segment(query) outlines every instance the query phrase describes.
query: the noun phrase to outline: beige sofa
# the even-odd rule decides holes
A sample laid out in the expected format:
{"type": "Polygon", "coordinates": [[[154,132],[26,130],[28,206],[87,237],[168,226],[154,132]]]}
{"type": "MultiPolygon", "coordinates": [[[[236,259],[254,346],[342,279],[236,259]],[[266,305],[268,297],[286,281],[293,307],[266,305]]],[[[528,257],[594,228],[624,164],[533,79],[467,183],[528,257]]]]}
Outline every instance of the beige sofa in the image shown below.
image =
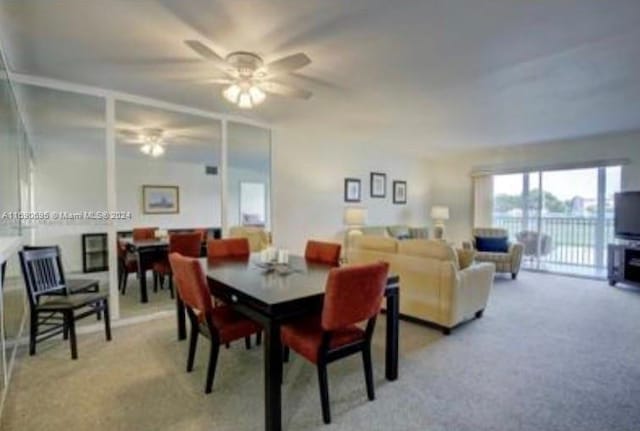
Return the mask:
{"type": "Polygon", "coordinates": [[[389,237],[365,235],[355,238],[354,243],[347,251],[348,264],[368,263],[379,261],[389,262],[391,272],[400,276],[400,311],[402,315],[436,324],[448,335],[452,328],[464,321],[476,317],[481,317],[486,306],[493,283],[495,267],[492,263],[473,263],[465,269],[460,269],[456,251],[444,241],[412,239],[400,241],[389,237]]]}
{"type": "Polygon", "coordinates": [[[368,236],[381,236],[399,239],[429,239],[429,229],[426,227],[412,227],[405,225],[391,225],[389,226],[368,226],[360,229],[363,235],[368,236]]]}
{"type": "Polygon", "coordinates": [[[229,237],[234,238],[247,238],[249,242],[251,251],[256,252],[260,251],[268,247],[271,242],[270,234],[260,227],[242,226],[232,226],[229,231],[229,237]]]}
{"type": "MultiPolygon", "coordinates": [[[[509,242],[509,247],[507,253],[493,252],[481,252],[476,250],[476,261],[481,262],[490,262],[496,264],[496,272],[503,273],[510,273],[513,279],[517,278],[521,265],[524,247],[520,242],[509,242]]],[[[464,242],[463,247],[467,249],[476,249],[475,242],[475,237],[486,237],[497,238],[508,237],[508,230],[500,228],[475,228],[473,231],[473,239],[469,242],[464,242]]]]}

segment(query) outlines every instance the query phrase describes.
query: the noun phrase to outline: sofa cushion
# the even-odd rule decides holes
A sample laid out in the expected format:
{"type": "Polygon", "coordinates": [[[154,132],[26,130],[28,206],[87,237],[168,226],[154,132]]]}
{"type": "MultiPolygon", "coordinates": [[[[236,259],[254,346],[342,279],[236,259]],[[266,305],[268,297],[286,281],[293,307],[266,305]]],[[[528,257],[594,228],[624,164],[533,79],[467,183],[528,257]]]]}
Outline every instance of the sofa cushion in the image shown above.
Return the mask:
{"type": "Polygon", "coordinates": [[[390,253],[396,253],[398,250],[398,242],[396,239],[383,236],[363,235],[354,238],[354,245],[356,248],[381,252],[390,253]]]}
{"type": "Polygon", "coordinates": [[[481,252],[503,253],[507,253],[509,248],[508,243],[508,237],[488,237],[476,236],[475,241],[476,249],[481,252]]]}
{"type": "Polygon", "coordinates": [[[385,237],[389,236],[387,228],[384,226],[367,226],[369,227],[364,227],[360,228],[361,231],[363,235],[368,236],[381,236],[385,237]]]}
{"type": "Polygon", "coordinates": [[[409,239],[398,244],[398,253],[400,254],[423,257],[439,260],[454,262],[455,266],[458,267],[458,258],[453,248],[443,241],[435,240],[409,239]]]}
{"type": "Polygon", "coordinates": [[[476,252],[475,250],[461,249],[457,249],[456,251],[458,259],[459,267],[461,270],[471,266],[475,258],[476,252]]]}
{"type": "Polygon", "coordinates": [[[410,230],[408,226],[401,225],[398,225],[394,226],[389,226],[387,229],[389,233],[390,236],[395,238],[398,239],[406,239],[410,238],[410,230]]]}

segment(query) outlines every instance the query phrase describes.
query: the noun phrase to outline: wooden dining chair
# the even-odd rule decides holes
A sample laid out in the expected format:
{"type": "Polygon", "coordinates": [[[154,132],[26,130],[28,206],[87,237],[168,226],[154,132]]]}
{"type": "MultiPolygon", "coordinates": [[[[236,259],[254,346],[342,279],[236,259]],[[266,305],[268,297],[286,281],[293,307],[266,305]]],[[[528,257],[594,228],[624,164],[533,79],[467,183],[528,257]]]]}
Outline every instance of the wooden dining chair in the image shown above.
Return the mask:
{"type": "MultiPolygon", "coordinates": [[[[197,258],[200,257],[201,248],[202,234],[197,231],[192,233],[181,233],[169,235],[169,239],[168,254],[177,253],[187,257],[197,258]]],[[[168,284],[171,298],[174,298],[173,280],[171,268],[168,257],[153,264],[154,284],[155,289],[159,283],[160,288],[163,288],[165,277],[169,278],[168,284]]]]}
{"type": "Polygon", "coordinates": [[[70,293],[60,261],[59,251],[55,246],[43,249],[35,250],[23,250],[19,252],[21,267],[27,291],[30,313],[29,355],[35,355],[37,343],[61,334],[65,340],[70,338],[71,358],[78,359],[75,325],[76,321],[91,315],[102,313],[104,317],[106,340],[111,341],[111,332],[108,299],[108,293],[96,292],[84,292],[70,293]]]}
{"type": "Polygon", "coordinates": [[[368,399],[375,399],[371,355],[371,341],[377,316],[379,313],[386,283],[389,265],[383,262],[373,264],[335,268],[331,270],[328,276],[322,312],[318,315],[308,317],[282,326],[281,335],[283,345],[290,348],[317,366],[323,419],[327,425],[331,422],[328,387],[327,364],[356,353],[362,353],[368,399]],[[366,322],[364,329],[359,325],[366,322]]]}
{"type": "Polygon", "coordinates": [[[312,240],[309,240],[306,245],[305,252],[305,259],[309,262],[324,264],[336,267],[340,264],[341,245],[336,243],[324,242],[312,240]]]}
{"type": "Polygon", "coordinates": [[[233,258],[248,258],[251,253],[249,241],[247,238],[230,238],[226,239],[212,239],[207,242],[207,256],[209,260],[233,258]]]}
{"type": "Polygon", "coordinates": [[[219,353],[220,345],[229,343],[239,339],[248,337],[262,330],[259,324],[238,314],[230,307],[225,305],[214,307],[202,266],[198,259],[185,257],[177,253],[171,253],[169,257],[170,265],[176,281],[178,293],[186,308],[191,324],[191,330],[187,363],[187,372],[191,372],[193,368],[198,336],[202,335],[211,341],[210,353],[205,388],[205,393],[211,393],[219,353]]]}
{"type": "Polygon", "coordinates": [[[144,227],[140,228],[134,228],[132,231],[132,237],[134,241],[152,240],[155,239],[155,233],[158,229],[158,227],[144,227]]]}

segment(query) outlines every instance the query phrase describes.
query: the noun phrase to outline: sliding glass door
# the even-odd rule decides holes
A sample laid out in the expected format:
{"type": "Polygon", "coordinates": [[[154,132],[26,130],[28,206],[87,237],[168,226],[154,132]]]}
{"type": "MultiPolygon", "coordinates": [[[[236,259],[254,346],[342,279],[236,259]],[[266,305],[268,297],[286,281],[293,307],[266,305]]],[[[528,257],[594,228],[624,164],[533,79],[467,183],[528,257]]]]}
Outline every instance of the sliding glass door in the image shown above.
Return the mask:
{"type": "Polygon", "coordinates": [[[494,175],[494,201],[493,224],[507,229],[511,238],[524,244],[524,268],[588,275],[598,275],[604,270],[606,263],[606,245],[613,240],[613,194],[620,190],[620,166],[538,171],[494,175]]]}

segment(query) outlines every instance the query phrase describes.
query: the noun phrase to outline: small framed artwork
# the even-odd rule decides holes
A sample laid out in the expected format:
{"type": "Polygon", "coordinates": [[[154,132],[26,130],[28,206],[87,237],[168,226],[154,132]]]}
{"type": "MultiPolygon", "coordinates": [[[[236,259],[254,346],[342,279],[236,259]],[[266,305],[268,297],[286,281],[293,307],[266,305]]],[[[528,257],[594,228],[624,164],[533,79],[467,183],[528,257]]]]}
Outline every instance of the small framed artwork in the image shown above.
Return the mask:
{"type": "Polygon", "coordinates": [[[361,183],[360,179],[352,178],[345,178],[344,185],[344,202],[361,202],[361,183]]]}
{"type": "Polygon", "coordinates": [[[407,185],[406,181],[393,181],[393,204],[407,204],[407,185]]]}
{"type": "Polygon", "coordinates": [[[143,214],[179,214],[179,186],[174,186],[143,185],[142,190],[143,214]]]}
{"type": "Polygon", "coordinates": [[[373,198],[386,198],[386,174],[373,172],[370,175],[370,196],[373,198]]]}

